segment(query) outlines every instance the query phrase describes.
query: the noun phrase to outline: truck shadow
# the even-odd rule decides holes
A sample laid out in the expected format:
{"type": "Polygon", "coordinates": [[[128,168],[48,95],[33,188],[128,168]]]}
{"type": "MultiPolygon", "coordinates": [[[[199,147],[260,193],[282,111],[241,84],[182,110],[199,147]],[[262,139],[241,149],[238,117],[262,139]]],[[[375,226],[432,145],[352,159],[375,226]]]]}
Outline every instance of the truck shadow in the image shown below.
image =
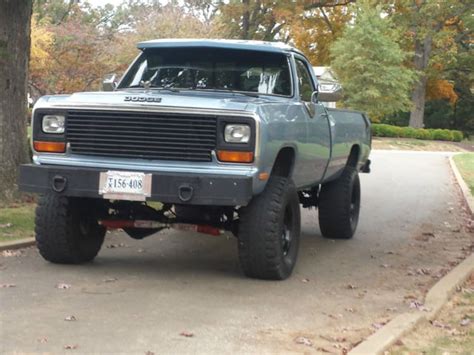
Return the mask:
{"type": "MultiPolygon", "coordinates": [[[[202,277],[206,276],[244,279],[245,277],[240,269],[237,248],[237,239],[228,233],[218,237],[189,233],[171,231],[164,234],[160,233],[139,241],[128,238],[122,233],[113,236],[105,241],[103,249],[93,263],[83,265],[88,272],[113,275],[117,277],[135,277],[156,279],[156,277],[173,278],[202,277]]],[[[335,241],[322,238],[317,225],[309,227],[304,224],[302,230],[298,260],[294,274],[309,274],[316,273],[319,267],[323,267],[325,260],[331,260],[348,250],[353,241],[335,241]]]]}

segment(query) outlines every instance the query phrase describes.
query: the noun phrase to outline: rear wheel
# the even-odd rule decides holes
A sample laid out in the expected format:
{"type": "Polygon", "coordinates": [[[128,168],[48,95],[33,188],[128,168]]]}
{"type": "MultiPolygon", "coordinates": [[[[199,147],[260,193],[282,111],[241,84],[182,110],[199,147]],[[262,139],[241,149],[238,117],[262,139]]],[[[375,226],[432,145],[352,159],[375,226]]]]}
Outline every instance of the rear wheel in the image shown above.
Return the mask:
{"type": "Polygon", "coordinates": [[[60,196],[55,194],[47,194],[40,197],[36,211],[35,226],[36,240],[39,251],[43,258],[53,263],[76,264],[86,262],[93,260],[99,251],[104,240],[106,229],[98,224],[96,204],[94,200],[60,196]]]}
{"type": "Polygon", "coordinates": [[[299,245],[300,231],[300,212],[299,201],[295,186],[289,178],[274,176],[269,181],[263,193],[253,198],[249,205],[240,209],[239,214],[239,229],[238,233],[239,243],[239,257],[242,268],[246,276],[260,279],[283,280],[290,276],[296,263],[299,245]]]}
{"type": "Polygon", "coordinates": [[[348,239],[352,238],[356,230],[359,218],[361,190],[359,177],[357,171],[354,167],[347,166],[339,178],[326,184],[322,185],[319,197],[319,224],[323,237],[334,239],[348,239]]]}

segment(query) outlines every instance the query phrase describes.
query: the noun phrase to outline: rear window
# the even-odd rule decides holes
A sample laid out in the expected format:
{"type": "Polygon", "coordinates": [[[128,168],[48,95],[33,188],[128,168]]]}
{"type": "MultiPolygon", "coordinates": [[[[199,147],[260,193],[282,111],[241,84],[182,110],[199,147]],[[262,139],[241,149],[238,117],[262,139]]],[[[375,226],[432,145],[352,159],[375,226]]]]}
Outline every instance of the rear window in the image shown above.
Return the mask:
{"type": "Polygon", "coordinates": [[[260,94],[291,96],[292,92],[291,80],[287,56],[281,53],[272,53],[255,51],[208,48],[162,48],[158,49],[147,49],[133,66],[126,74],[119,88],[140,87],[145,81],[150,87],[166,89],[174,88],[179,89],[210,90],[250,92],[260,94]]]}

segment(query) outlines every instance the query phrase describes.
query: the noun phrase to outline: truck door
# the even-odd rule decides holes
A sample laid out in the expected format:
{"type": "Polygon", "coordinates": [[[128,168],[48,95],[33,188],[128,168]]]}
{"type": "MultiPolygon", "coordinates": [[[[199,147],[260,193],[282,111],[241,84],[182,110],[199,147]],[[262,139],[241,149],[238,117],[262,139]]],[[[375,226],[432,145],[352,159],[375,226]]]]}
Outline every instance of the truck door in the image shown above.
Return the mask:
{"type": "Polygon", "coordinates": [[[329,119],[326,109],[321,103],[314,103],[311,99],[312,94],[316,89],[316,84],[314,78],[309,68],[308,63],[303,57],[295,56],[296,69],[298,80],[299,96],[300,100],[305,108],[305,113],[308,123],[307,138],[304,151],[298,153],[304,155],[304,160],[309,161],[312,166],[307,170],[309,175],[307,178],[312,183],[321,181],[323,177],[330,158],[331,150],[331,145],[329,119]]]}

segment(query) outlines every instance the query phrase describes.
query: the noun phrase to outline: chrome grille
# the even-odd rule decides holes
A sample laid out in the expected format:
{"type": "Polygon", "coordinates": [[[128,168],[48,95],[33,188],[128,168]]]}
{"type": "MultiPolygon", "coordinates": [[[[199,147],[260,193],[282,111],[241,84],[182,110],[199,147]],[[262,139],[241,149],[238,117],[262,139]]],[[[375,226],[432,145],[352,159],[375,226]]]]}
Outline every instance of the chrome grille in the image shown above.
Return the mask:
{"type": "Polygon", "coordinates": [[[157,160],[200,161],[211,161],[211,153],[216,145],[217,117],[213,116],[161,113],[154,113],[110,111],[96,111],[83,110],[79,111],[68,111],[66,123],[66,137],[70,147],[70,151],[77,154],[157,160]]]}

